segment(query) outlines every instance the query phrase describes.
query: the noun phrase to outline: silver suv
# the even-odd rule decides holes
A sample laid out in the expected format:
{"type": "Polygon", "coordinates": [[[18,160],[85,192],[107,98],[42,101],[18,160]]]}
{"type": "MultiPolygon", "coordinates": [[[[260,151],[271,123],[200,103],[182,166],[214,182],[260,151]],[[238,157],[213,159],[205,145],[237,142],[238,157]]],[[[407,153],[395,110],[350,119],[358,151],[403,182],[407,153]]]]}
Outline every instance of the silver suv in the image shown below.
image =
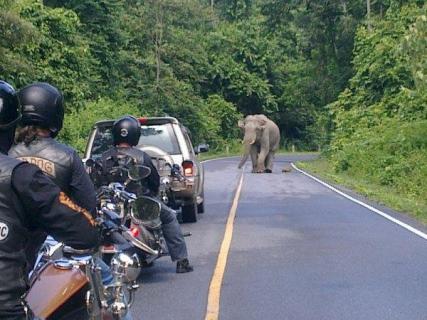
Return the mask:
{"type": "MultiPolygon", "coordinates": [[[[197,213],[204,213],[204,173],[202,164],[198,160],[196,156],[199,152],[209,151],[207,145],[200,145],[195,149],[193,148],[188,131],[178,120],[172,117],[152,117],[148,118],[139,118],[141,126],[141,136],[138,144],[136,147],[148,153],[152,158],[154,165],[158,168],[161,179],[171,173],[164,166],[165,162],[179,165],[183,179],[173,178],[170,182],[170,189],[173,197],[172,206],[176,209],[182,208],[182,222],[197,222],[197,213]]],[[[105,151],[109,149],[112,145],[112,139],[111,130],[114,120],[106,120],[95,123],[86,146],[85,159],[91,158],[95,160],[105,151]]]]}

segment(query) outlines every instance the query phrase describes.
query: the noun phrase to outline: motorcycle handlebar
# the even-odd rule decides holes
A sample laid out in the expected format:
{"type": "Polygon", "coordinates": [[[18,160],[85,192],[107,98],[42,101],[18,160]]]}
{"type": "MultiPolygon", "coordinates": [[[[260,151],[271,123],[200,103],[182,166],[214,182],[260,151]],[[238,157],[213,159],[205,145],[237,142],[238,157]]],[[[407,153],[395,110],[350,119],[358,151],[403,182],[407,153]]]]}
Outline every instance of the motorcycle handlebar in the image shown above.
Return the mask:
{"type": "Polygon", "coordinates": [[[181,180],[181,182],[186,180],[186,178],[181,174],[180,169],[174,168],[172,168],[171,172],[171,176],[177,178],[180,182],[181,180]]]}
{"type": "Polygon", "coordinates": [[[121,198],[126,201],[135,200],[136,198],[136,196],[132,193],[127,192],[122,190],[118,190],[117,193],[119,196],[121,198]]]}
{"type": "Polygon", "coordinates": [[[102,212],[108,219],[109,220],[114,221],[112,222],[120,221],[121,218],[120,217],[117,213],[107,208],[103,207],[101,210],[102,212]]]}
{"type": "Polygon", "coordinates": [[[108,186],[101,186],[98,191],[97,194],[97,198],[100,199],[104,197],[112,197],[116,196],[126,201],[135,200],[137,196],[133,193],[125,191],[125,186],[119,183],[113,183],[108,186]]]}
{"type": "Polygon", "coordinates": [[[103,220],[101,225],[103,230],[104,237],[104,241],[108,243],[114,244],[118,246],[120,250],[125,250],[129,249],[133,247],[129,242],[122,234],[122,232],[126,231],[124,226],[121,225],[121,220],[119,216],[113,211],[103,208],[102,212],[103,212],[105,218],[103,220]]]}

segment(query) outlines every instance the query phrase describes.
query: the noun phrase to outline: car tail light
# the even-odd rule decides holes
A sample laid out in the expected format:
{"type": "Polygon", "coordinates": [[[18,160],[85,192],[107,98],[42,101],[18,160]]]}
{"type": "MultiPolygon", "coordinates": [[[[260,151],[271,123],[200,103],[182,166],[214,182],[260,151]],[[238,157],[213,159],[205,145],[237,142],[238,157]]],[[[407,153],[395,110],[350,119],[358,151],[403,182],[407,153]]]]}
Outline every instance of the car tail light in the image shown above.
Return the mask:
{"type": "Polygon", "coordinates": [[[139,235],[139,231],[137,227],[132,227],[130,230],[131,233],[134,238],[137,238],[139,235]]]}
{"type": "Polygon", "coordinates": [[[145,117],[140,117],[138,120],[141,125],[146,124],[148,119],[145,117]]]}
{"type": "Polygon", "coordinates": [[[194,163],[192,161],[186,160],[187,161],[183,161],[182,165],[183,171],[184,176],[193,176],[194,174],[194,163]]]}

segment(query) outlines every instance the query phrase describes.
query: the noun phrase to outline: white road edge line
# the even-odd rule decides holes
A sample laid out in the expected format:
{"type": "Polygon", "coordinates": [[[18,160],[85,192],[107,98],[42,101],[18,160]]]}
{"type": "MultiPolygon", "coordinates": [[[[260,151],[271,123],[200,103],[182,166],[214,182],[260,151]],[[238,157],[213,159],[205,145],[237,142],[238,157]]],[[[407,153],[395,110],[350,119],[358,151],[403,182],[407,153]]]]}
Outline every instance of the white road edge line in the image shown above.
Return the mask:
{"type": "Polygon", "coordinates": [[[231,158],[240,157],[238,156],[228,156],[226,157],[216,158],[204,160],[200,161],[200,163],[204,163],[218,160],[230,159],[231,158]]]}
{"type": "Polygon", "coordinates": [[[304,171],[298,168],[295,164],[291,162],[291,166],[296,170],[301,173],[307,176],[328,188],[329,189],[354,202],[374,212],[388,220],[404,228],[422,238],[427,240],[427,235],[421,231],[387,214],[382,211],[375,208],[363,202],[352,197],[341,191],[326,183],[304,171]]]}

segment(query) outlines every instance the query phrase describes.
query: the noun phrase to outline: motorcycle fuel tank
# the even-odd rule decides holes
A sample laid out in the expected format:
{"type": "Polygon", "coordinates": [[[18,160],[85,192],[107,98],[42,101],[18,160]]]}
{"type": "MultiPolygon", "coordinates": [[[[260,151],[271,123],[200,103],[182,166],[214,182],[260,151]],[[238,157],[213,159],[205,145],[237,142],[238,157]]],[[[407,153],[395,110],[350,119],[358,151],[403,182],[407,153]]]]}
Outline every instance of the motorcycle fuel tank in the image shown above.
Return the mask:
{"type": "Polygon", "coordinates": [[[46,319],[63,305],[88,283],[88,280],[84,273],[78,268],[74,267],[69,267],[65,265],[57,265],[53,262],[47,264],[39,273],[33,282],[26,296],[26,302],[36,316],[42,319],[46,319]]]}

